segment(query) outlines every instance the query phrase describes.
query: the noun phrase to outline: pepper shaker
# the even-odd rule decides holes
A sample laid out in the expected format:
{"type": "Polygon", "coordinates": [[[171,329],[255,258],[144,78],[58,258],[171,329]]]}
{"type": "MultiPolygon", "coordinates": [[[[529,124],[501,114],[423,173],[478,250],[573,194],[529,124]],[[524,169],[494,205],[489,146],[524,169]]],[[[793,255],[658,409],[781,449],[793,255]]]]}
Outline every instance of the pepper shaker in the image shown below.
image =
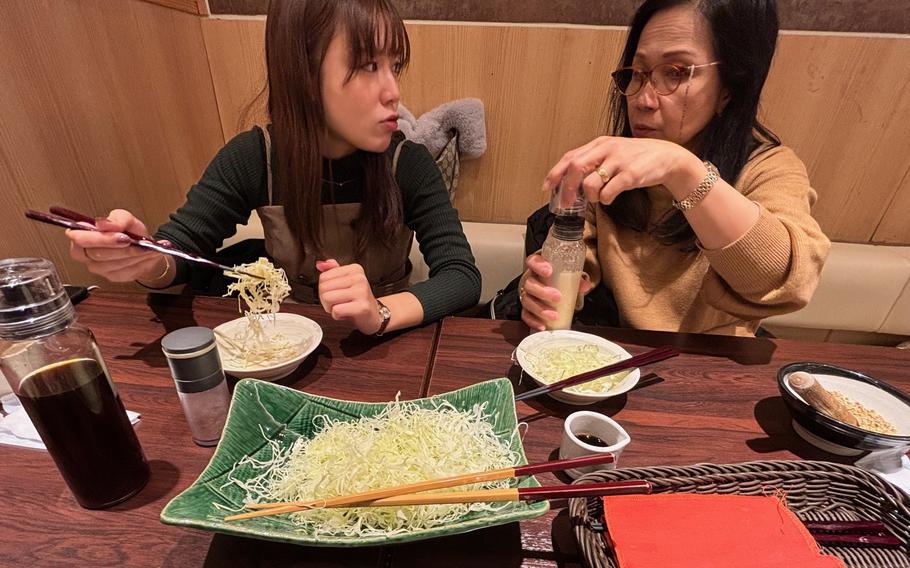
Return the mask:
{"type": "Polygon", "coordinates": [[[193,440],[198,446],[215,446],[221,436],[230,403],[230,397],[213,331],[204,327],[187,327],[172,332],[162,338],[161,345],[174,379],[179,398],[190,428],[193,440]]]}

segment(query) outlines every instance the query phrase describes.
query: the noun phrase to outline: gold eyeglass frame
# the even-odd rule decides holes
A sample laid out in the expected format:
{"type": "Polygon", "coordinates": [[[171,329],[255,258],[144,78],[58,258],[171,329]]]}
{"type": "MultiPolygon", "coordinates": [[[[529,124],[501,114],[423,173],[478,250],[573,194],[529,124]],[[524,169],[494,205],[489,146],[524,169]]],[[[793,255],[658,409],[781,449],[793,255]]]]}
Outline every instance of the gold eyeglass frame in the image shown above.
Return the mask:
{"type": "Polygon", "coordinates": [[[658,65],[647,71],[639,71],[630,66],[620,68],[611,73],[611,76],[614,87],[622,94],[627,97],[632,97],[638,94],[644,87],[646,83],[650,83],[656,94],[663,96],[667,96],[677,91],[683,83],[682,79],[674,88],[667,92],[660,92],[657,85],[652,78],[652,73],[657,69],[663,67],[672,67],[682,71],[688,71],[688,77],[684,80],[687,82],[691,81],[694,76],[695,70],[700,68],[720,65],[721,61],[713,61],[708,63],[696,65],[683,65],[668,63],[658,65]],[[625,92],[621,89],[616,75],[621,72],[628,70],[639,73],[643,78],[638,88],[634,91],[630,93],[625,92]]]}

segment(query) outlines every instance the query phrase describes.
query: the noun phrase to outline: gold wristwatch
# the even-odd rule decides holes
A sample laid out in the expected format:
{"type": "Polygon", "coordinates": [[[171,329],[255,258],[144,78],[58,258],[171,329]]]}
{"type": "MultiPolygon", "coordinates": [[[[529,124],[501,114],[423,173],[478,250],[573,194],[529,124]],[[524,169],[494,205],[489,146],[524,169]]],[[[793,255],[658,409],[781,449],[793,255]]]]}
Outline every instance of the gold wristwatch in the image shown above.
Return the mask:
{"type": "Polygon", "coordinates": [[[383,335],[390,321],[391,317],[391,311],[387,306],[377,299],[378,311],[382,319],[378,330],[374,335],[378,337],[383,335]]]}

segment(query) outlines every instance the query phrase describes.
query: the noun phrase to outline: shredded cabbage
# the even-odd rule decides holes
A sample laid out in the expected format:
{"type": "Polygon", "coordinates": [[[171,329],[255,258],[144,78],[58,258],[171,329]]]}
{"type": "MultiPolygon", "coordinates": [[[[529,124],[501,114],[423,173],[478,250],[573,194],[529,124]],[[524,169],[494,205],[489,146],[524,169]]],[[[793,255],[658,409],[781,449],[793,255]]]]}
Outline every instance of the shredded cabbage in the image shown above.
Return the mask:
{"type": "MultiPolygon", "coordinates": [[[[524,352],[525,357],[532,367],[529,371],[539,380],[548,384],[608,365],[619,360],[621,356],[609,353],[592,344],[580,344],[571,346],[543,348],[534,353],[524,352]]],[[[594,380],[569,387],[561,390],[565,392],[580,394],[602,394],[613,388],[623,380],[629,371],[612,374],[594,380]]]]}
{"type": "Polygon", "coordinates": [[[228,286],[225,297],[237,292],[239,309],[244,312],[247,319],[247,326],[241,328],[231,337],[221,336],[224,340],[222,352],[227,363],[249,370],[272,366],[291,359],[306,347],[305,342],[294,342],[276,332],[270,333],[265,327],[270,323],[274,324],[274,315],[279,311],[281,302],[289,295],[291,290],[284,269],[274,267],[267,258],[261,257],[256,262],[238,265],[234,269],[262,277],[261,279],[236,272],[225,271],[226,275],[238,280],[228,286]],[[248,309],[242,310],[244,302],[248,309]]]}
{"type": "Polygon", "coordinates": [[[256,278],[236,272],[225,271],[225,275],[238,280],[227,287],[226,297],[237,291],[239,309],[249,315],[259,316],[265,314],[273,314],[279,312],[280,304],[290,294],[291,290],[284,269],[274,267],[266,257],[260,257],[256,262],[238,265],[232,268],[260,277],[256,278]],[[249,309],[243,310],[242,303],[246,304],[249,309]]]}
{"type": "MultiPolygon", "coordinates": [[[[243,458],[228,475],[226,486],[234,485],[246,491],[247,502],[304,501],[327,498],[443,477],[508,467],[517,463],[518,454],[496,436],[485,412],[486,403],[475,405],[471,411],[460,411],[446,403],[434,409],[419,408],[415,403],[395,401],[377,415],[348,422],[334,421],[323,415],[315,417],[320,431],[311,439],[299,439],[287,449],[270,439],[271,459],[243,458]]],[[[388,535],[441,525],[456,520],[473,511],[498,510],[508,505],[484,503],[362,508],[321,508],[290,514],[292,521],[301,528],[318,535],[365,536],[388,535]]],[[[441,491],[463,491],[510,486],[508,480],[445,489],[441,491]]]]}

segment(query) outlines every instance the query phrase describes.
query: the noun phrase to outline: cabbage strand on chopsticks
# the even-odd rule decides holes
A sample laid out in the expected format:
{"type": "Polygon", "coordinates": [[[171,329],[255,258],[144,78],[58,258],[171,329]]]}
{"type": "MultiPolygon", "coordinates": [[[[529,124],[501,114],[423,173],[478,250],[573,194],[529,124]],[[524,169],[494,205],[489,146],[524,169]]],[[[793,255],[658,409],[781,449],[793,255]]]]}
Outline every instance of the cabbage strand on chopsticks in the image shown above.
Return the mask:
{"type": "Polygon", "coordinates": [[[228,286],[225,297],[237,292],[239,309],[245,314],[248,324],[243,330],[233,337],[227,339],[224,354],[228,360],[239,364],[245,368],[264,367],[290,359],[299,352],[301,345],[290,341],[279,333],[269,334],[263,323],[278,313],[282,301],[289,296],[291,290],[284,269],[274,267],[268,259],[261,257],[256,262],[239,265],[233,268],[262,278],[257,278],[236,272],[225,271],[225,275],[238,280],[228,286]],[[248,307],[244,311],[243,304],[248,307]]]}

